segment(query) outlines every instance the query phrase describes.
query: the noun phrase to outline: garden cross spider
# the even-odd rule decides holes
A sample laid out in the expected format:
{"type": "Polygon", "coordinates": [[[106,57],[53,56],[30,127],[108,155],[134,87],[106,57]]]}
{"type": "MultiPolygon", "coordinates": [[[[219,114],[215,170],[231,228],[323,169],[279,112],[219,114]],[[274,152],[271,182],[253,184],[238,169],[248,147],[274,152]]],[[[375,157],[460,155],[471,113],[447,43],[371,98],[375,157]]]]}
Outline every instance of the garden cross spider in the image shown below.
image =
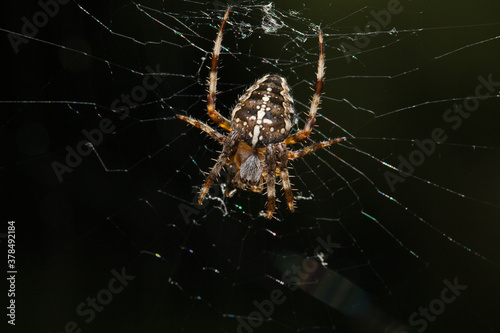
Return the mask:
{"type": "Polygon", "coordinates": [[[293,99],[286,79],[276,74],[266,74],[255,82],[239,99],[231,114],[231,121],[222,116],[215,108],[218,63],[224,26],[229,16],[230,8],[228,8],[221,23],[214,46],[212,56],[207,105],[208,116],[217,124],[230,133],[224,135],[202,122],[193,118],[180,115],[176,116],[207,133],[223,145],[222,151],[206,179],[200,194],[198,203],[200,204],[223,167],[226,166],[229,176],[226,189],[226,195],[231,196],[237,188],[257,192],[262,192],[264,178],[267,189],[268,203],[267,218],[271,218],[275,209],[275,191],[276,177],[280,177],[289,210],[294,211],[294,201],[287,166],[288,161],[295,159],[322,148],[346,139],[338,138],[316,143],[295,151],[289,151],[286,145],[300,142],[308,138],[315,122],[315,117],[319,107],[324,77],[324,44],[321,30],[318,30],[319,44],[319,55],[316,84],[306,123],[303,129],[290,135],[294,113],[293,99]]]}

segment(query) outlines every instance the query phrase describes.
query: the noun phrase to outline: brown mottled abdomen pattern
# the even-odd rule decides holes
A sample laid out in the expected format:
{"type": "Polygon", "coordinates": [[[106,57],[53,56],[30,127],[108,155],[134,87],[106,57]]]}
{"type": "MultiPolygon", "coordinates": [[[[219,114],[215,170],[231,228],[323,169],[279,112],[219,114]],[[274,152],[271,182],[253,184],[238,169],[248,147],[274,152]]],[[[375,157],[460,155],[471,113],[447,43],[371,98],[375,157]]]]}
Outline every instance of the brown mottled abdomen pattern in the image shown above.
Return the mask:
{"type": "Polygon", "coordinates": [[[252,147],[260,148],[272,143],[276,143],[284,141],[290,133],[294,114],[293,101],[289,87],[285,79],[278,75],[269,74],[261,78],[244,93],[240,98],[238,103],[232,112],[232,127],[240,136],[243,141],[252,147]]]}

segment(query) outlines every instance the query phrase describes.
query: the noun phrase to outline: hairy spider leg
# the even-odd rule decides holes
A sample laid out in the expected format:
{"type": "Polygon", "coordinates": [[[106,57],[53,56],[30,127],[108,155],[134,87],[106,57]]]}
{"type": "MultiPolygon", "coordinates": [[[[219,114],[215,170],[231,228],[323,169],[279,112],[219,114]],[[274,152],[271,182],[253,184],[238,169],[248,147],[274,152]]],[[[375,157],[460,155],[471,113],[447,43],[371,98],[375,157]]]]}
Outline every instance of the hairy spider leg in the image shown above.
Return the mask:
{"type": "Polygon", "coordinates": [[[226,137],[217,131],[206,124],[198,120],[193,118],[180,115],[176,115],[177,118],[187,122],[197,128],[205,132],[211,136],[213,138],[218,141],[222,144],[224,143],[226,137]]]}
{"type": "Polygon", "coordinates": [[[275,145],[270,144],[266,148],[265,160],[267,168],[266,183],[268,201],[268,210],[267,219],[271,218],[275,209],[275,196],[276,168],[276,160],[275,145]]]}
{"type": "Polygon", "coordinates": [[[292,192],[292,184],[291,184],[287,166],[288,158],[286,144],[282,143],[277,146],[278,157],[280,164],[280,176],[282,181],[282,185],[289,210],[293,212],[295,207],[294,204],[294,198],[292,192]]]}
{"type": "Polygon", "coordinates": [[[209,87],[207,103],[207,109],[209,117],[216,123],[221,127],[231,132],[231,124],[228,119],[221,115],[216,109],[215,105],[217,89],[217,71],[222,40],[223,33],[223,29],[228,17],[230,10],[229,6],[226,11],[223,19],[214,45],[211,62],[211,66],[209,80],[209,87]]]}
{"type": "Polygon", "coordinates": [[[323,36],[321,30],[318,30],[319,42],[319,48],[320,48],[318,64],[317,72],[317,76],[314,94],[311,103],[308,118],[304,127],[304,128],[293,135],[289,136],[284,142],[288,144],[293,144],[304,140],[309,137],[315,122],[315,117],[321,101],[321,97],[322,89],[324,81],[325,67],[324,45],[323,36]]]}
{"type": "Polygon", "coordinates": [[[211,186],[215,180],[219,175],[222,168],[226,163],[227,160],[231,160],[234,156],[235,152],[235,148],[239,143],[239,135],[235,132],[231,132],[226,139],[223,145],[222,151],[217,160],[215,164],[210,171],[206,179],[203,187],[200,193],[198,204],[201,205],[204,197],[208,192],[211,186]]]}
{"type": "Polygon", "coordinates": [[[289,151],[287,152],[287,156],[288,160],[293,160],[315,151],[339,142],[345,141],[347,139],[344,137],[340,137],[342,138],[338,138],[320,142],[303,148],[295,151],[289,151]]]}

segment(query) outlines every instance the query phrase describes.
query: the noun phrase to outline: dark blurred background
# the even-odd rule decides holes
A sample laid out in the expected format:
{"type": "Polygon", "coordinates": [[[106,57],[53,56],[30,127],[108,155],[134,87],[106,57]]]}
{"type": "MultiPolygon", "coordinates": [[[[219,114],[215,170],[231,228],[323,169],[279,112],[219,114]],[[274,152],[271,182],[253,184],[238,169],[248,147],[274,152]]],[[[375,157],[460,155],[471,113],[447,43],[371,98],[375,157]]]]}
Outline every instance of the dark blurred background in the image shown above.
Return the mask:
{"type": "Polygon", "coordinates": [[[455,130],[442,119],[445,111],[474,93],[480,76],[500,81],[498,58],[500,29],[497,2],[433,1],[401,1],[402,13],[393,16],[384,31],[394,29],[392,34],[369,35],[368,45],[348,60],[340,45],[354,45],[355,27],[362,28],[393,1],[274,2],[271,17],[285,24],[277,33],[265,34],[261,28],[267,3],[236,1],[226,31],[220,72],[218,106],[226,115],[246,86],[268,71],[286,76],[293,88],[298,113],[306,113],[317,60],[317,43],[313,24],[321,26],[326,36],[327,68],[323,105],[313,140],[347,135],[333,121],[355,137],[348,143],[293,163],[296,193],[313,200],[299,200],[297,212],[291,215],[280,203],[276,222],[258,217],[266,202],[260,194],[240,193],[225,202],[226,214],[215,199],[201,209],[191,203],[221,147],[205,135],[177,120],[174,114],[186,114],[207,121],[204,102],[207,59],[223,12],[223,3],[154,0],[141,2],[117,1],[103,3],[71,2],[62,5],[33,38],[24,39],[15,53],[8,32],[22,32],[25,16],[30,22],[41,4],[21,2],[3,4],[2,15],[4,62],[0,130],[3,152],[1,160],[2,217],[0,233],[6,233],[8,220],[16,221],[16,326],[9,331],[70,332],[231,332],[256,308],[253,302],[269,299],[272,290],[282,290],[287,300],[255,332],[402,332],[406,331],[447,332],[498,332],[499,256],[499,105],[497,97],[481,101],[478,109],[455,130]],[[295,291],[278,281],[288,264],[313,255],[319,238],[329,239],[340,247],[325,259],[330,271],[321,269],[312,274],[311,281],[323,281],[319,288],[295,291]],[[417,148],[414,141],[427,139],[435,128],[442,128],[448,138],[413,174],[392,191],[384,177],[388,164],[398,167],[400,156],[407,157],[417,148]],[[64,163],[68,146],[74,148],[85,139],[82,131],[98,129],[103,119],[110,119],[113,129],[97,147],[98,156],[92,152],[59,182],[52,163],[64,163]],[[446,280],[455,280],[468,287],[428,325],[410,325],[407,318],[440,297],[446,280]],[[124,117],[111,111],[112,103],[142,84],[147,67],[159,68],[161,83],[124,117]],[[360,301],[362,311],[347,311],[352,304],[327,303],[340,295],[362,289],[367,296],[360,301]],[[109,281],[124,272],[131,277],[122,291],[109,295],[109,281]],[[76,311],[89,309],[88,299],[97,296],[109,303],[95,311],[95,319],[76,311]],[[335,272],[341,275],[335,282],[326,278],[335,272]],[[358,287],[347,289],[348,280],[358,287]]]}

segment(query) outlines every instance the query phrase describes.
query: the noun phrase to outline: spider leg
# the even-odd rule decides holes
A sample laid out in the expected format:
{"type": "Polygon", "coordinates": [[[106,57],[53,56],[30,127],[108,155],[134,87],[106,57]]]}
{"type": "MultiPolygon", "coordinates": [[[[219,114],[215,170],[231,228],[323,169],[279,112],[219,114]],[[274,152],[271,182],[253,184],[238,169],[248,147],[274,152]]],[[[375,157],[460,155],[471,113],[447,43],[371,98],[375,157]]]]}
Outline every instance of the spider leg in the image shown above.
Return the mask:
{"type": "Polygon", "coordinates": [[[267,170],[266,185],[267,189],[268,201],[268,210],[267,219],[273,218],[273,213],[275,209],[275,194],[276,172],[276,151],[274,145],[268,145],[266,148],[265,159],[267,170]]]}
{"type": "Polygon", "coordinates": [[[234,154],[235,148],[239,143],[238,139],[239,139],[237,132],[231,132],[231,133],[224,142],[222,151],[217,160],[215,165],[213,166],[206,179],[203,187],[200,193],[200,196],[198,201],[198,205],[201,205],[204,197],[208,192],[211,186],[220,173],[221,169],[225,165],[227,160],[231,157],[230,155],[234,154]]]}
{"type": "Polygon", "coordinates": [[[216,96],[217,88],[217,71],[222,40],[223,33],[223,29],[228,17],[230,10],[229,6],[225,14],[220,27],[214,46],[212,56],[210,73],[209,82],[209,87],[207,103],[207,108],[208,114],[213,121],[226,130],[231,131],[231,125],[229,121],[216,110],[215,105],[216,96]]]}
{"type": "Polygon", "coordinates": [[[304,127],[304,128],[293,135],[289,136],[285,141],[286,144],[291,144],[303,141],[304,140],[309,137],[315,122],[315,117],[321,101],[321,97],[322,89],[324,81],[325,67],[324,63],[325,59],[324,52],[324,45],[323,38],[321,30],[318,31],[319,41],[319,45],[320,49],[319,56],[317,72],[317,76],[314,94],[311,103],[308,118],[304,127]]]}
{"type": "Polygon", "coordinates": [[[292,192],[290,180],[288,171],[287,166],[288,158],[286,146],[284,143],[278,145],[278,156],[280,167],[279,165],[280,172],[280,176],[282,181],[282,185],[285,195],[289,210],[292,212],[294,211],[294,198],[292,192]]]}
{"type": "Polygon", "coordinates": [[[289,151],[287,152],[287,156],[288,160],[292,160],[298,158],[315,151],[317,150],[345,140],[347,138],[343,137],[342,138],[338,138],[320,142],[303,148],[295,151],[289,151]]]}
{"type": "Polygon", "coordinates": [[[208,134],[213,138],[223,144],[225,140],[225,136],[221,134],[217,131],[206,124],[198,120],[193,118],[180,115],[176,115],[177,118],[185,121],[208,134]]]}

